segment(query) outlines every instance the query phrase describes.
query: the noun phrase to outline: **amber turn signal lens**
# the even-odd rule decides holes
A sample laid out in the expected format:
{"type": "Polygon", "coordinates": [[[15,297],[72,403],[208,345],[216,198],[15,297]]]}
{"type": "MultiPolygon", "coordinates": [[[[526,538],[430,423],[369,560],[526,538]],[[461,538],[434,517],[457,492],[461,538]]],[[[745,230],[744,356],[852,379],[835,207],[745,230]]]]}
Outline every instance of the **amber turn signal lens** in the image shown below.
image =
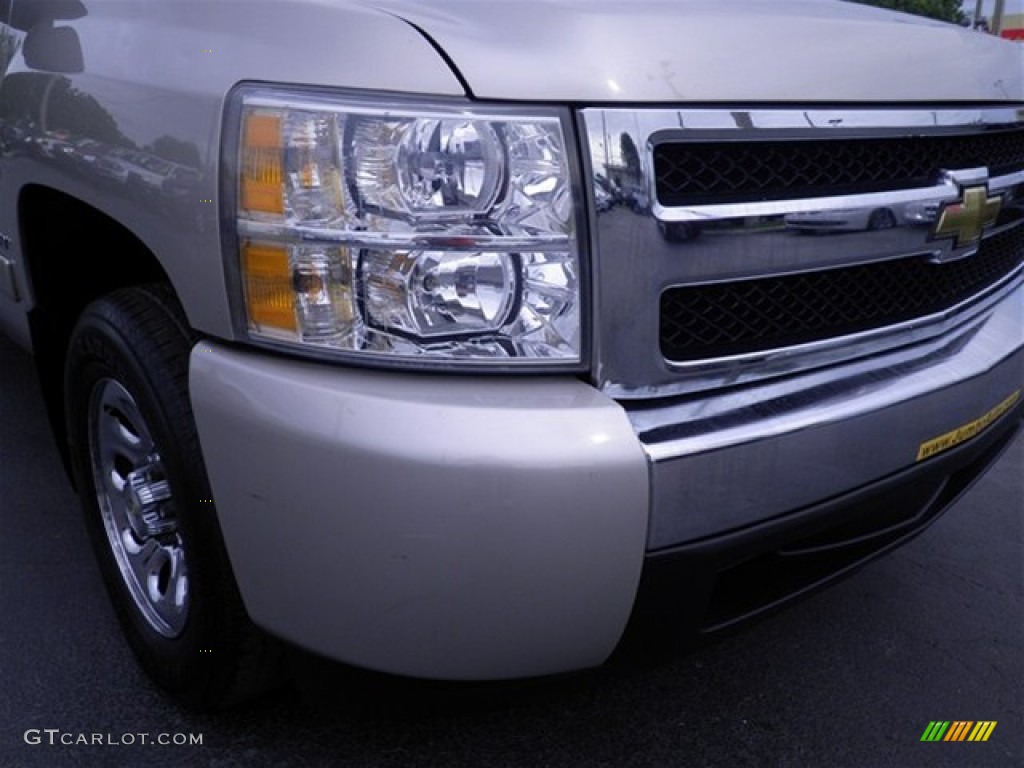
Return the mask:
{"type": "Polygon", "coordinates": [[[245,116],[241,150],[240,203],[242,210],[279,215],[284,213],[283,190],[283,162],[281,117],[274,115],[251,113],[245,116]]]}
{"type": "Polygon", "coordinates": [[[290,335],[298,335],[298,329],[294,304],[295,296],[288,252],[285,247],[248,241],[242,244],[241,255],[242,278],[244,282],[247,313],[250,326],[257,330],[265,332],[285,332],[290,335]]]}

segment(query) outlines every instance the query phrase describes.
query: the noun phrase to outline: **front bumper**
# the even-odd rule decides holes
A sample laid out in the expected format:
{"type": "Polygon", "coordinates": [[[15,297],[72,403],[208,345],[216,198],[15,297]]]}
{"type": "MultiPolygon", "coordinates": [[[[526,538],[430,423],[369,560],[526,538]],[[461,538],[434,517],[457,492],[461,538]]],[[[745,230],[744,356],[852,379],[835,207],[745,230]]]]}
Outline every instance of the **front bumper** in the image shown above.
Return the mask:
{"type": "Polygon", "coordinates": [[[648,475],[644,455],[623,410],[578,380],[462,378],[346,370],[200,344],[192,354],[191,387],[198,428],[229,555],[248,611],[257,624],[303,647],[359,666],[412,676],[453,679],[491,679],[541,675],[600,664],[614,649],[631,611],[642,565],[648,513],[648,475]]]}
{"type": "Polygon", "coordinates": [[[246,606],[256,623],[302,646],[353,664],[399,674],[445,679],[495,679],[549,674],[600,664],[618,644],[634,609],[655,605],[688,617],[685,623],[701,629],[722,627],[845,571],[924,528],[985,468],[1020,420],[1024,367],[1024,289],[1018,280],[992,309],[942,339],[828,369],[628,410],[578,380],[429,376],[351,370],[274,358],[203,342],[192,352],[191,387],[196,419],[226,542],[246,606]],[[811,567],[811,577],[789,574],[758,598],[755,587],[778,553],[813,555],[787,561],[811,567]],[[922,446],[946,434],[974,435],[958,446],[918,461],[922,446]],[[1010,405],[984,424],[998,403],[1010,405]],[[715,592],[734,597],[712,604],[715,592]],[[652,592],[672,597],[649,602],[652,592]]]}
{"type": "Polygon", "coordinates": [[[916,466],[840,496],[737,530],[649,553],[625,647],[695,641],[735,628],[823,587],[920,534],[946,511],[1002,454],[1017,435],[1024,408],[1019,404],[1000,425],[920,466],[916,466]]]}

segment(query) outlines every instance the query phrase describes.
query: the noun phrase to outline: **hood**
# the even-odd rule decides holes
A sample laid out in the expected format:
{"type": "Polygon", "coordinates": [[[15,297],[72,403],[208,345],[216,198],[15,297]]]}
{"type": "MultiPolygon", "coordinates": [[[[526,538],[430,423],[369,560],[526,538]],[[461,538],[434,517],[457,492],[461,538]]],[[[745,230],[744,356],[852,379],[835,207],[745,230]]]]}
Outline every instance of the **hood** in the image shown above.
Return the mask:
{"type": "Polygon", "coordinates": [[[847,2],[828,0],[608,0],[372,0],[366,4],[402,18],[430,37],[449,59],[474,96],[478,98],[588,102],[871,102],[1024,101],[1024,46],[944,23],[847,2]]]}

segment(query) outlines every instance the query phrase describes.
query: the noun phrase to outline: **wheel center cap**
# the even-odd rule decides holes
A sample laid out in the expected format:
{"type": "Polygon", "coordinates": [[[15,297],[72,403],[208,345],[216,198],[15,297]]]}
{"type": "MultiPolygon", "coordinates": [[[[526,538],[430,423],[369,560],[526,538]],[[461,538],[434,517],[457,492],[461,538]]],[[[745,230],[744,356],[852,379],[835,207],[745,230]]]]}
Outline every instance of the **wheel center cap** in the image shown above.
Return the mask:
{"type": "Polygon", "coordinates": [[[171,497],[170,487],[165,479],[154,480],[153,465],[132,471],[127,477],[127,482],[124,489],[124,496],[128,513],[128,519],[134,533],[142,539],[176,531],[176,522],[172,516],[167,515],[163,503],[171,497]]]}

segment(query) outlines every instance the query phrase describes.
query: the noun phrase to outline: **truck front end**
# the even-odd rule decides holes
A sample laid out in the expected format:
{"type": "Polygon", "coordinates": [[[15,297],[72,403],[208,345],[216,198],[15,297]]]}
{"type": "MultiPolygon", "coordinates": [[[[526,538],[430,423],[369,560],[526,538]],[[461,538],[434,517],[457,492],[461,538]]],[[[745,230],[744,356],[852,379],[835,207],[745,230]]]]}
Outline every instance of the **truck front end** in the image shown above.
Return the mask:
{"type": "Polygon", "coordinates": [[[258,624],[303,646],[350,663],[401,674],[448,679],[486,679],[544,675],[599,664],[617,647],[632,617],[706,635],[735,625],[839,577],[923,530],[983,472],[1013,437],[1024,411],[1024,91],[1020,49],[963,30],[847,4],[658,3],[592,7],[539,3],[461,5],[379,3],[441,50],[467,93],[456,98],[256,84],[235,88],[226,112],[224,193],[226,271],[241,348],[210,340],[193,351],[191,382],[200,435],[229,552],[247,609],[258,624]]]}

